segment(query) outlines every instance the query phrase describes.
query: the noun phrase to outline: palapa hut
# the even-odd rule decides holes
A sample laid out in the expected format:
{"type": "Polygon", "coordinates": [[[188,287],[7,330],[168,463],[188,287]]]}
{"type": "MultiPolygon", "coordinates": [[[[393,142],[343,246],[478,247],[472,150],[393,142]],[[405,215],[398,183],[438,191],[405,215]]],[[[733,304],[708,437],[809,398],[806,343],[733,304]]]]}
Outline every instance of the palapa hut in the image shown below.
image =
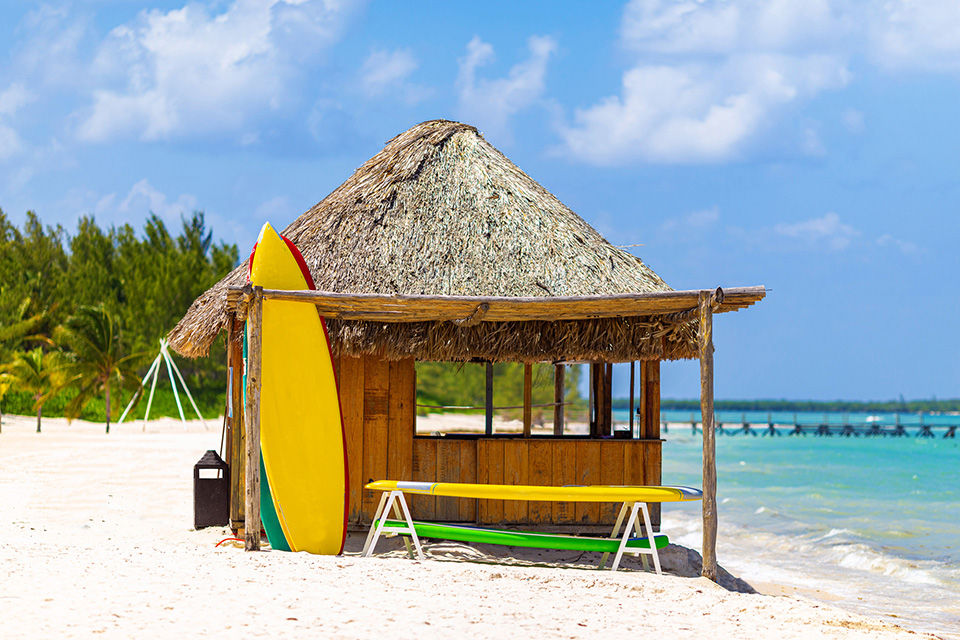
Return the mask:
{"type": "MultiPolygon", "coordinates": [[[[362,484],[372,478],[528,484],[660,484],[661,446],[659,416],[659,362],[665,360],[701,357],[711,351],[710,314],[743,308],[764,297],[763,288],[675,292],[640,259],[608,243],[600,234],[486,141],[473,126],[438,119],[420,124],[397,136],[332,193],[293,222],[283,233],[301,250],[319,292],[311,298],[326,318],[338,373],[348,449],[351,524],[368,523],[378,498],[363,491],[362,484]],[[589,437],[562,435],[562,394],[556,405],[558,429],[553,437],[530,437],[528,399],[523,436],[417,436],[415,430],[415,361],[591,362],[595,412],[589,437]],[[611,438],[609,363],[640,361],[639,438],[611,438]]],[[[588,530],[614,521],[615,505],[529,503],[418,497],[411,503],[415,518],[588,530]]],[[[228,365],[239,372],[242,323],[251,296],[236,289],[246,282],[246,266],[240,266],[196,300],[168,338],[174,350],[187,357],[205,356],[220,330],[228,331],[228,365]]],[[[227,416],[234,481],[233,526],[243,526],[242,469],[243,440],[240,377],[234,374],[227,416]]],[[[712,404],[712,366],[708,396],[712,404]]]]}

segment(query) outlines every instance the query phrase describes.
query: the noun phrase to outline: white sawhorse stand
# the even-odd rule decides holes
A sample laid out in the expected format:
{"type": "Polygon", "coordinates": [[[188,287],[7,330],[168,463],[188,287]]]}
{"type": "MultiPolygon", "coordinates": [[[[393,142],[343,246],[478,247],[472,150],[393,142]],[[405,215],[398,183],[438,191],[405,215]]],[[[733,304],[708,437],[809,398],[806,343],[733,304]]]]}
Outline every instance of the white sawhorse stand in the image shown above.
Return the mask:
{"type": "MultiPolygon", "coordinates": [[[[651,554],[657,575],[662,573],[654,535],[647,505],[642,502],[626,502],[622,505],[610,538],[620,538],[618,549],[610,569],[616,571],[625,553],[640,555],[644,568],[648,568],[646,556],[651,554]],[[636,537],[644,537],[640,521],[641,517],[649,548],[626,547],[632,533],[636,532],[636,537]],[[623,535],[619,534],[623,527],[623,535]]],[[[373,553],[380,537],[384,534],[405,534],[410,536],[416,549],[418,559],[423,560],[424,556],[420,541],[402,491],[396,490],[383,493],[365,542],[362,553],[362,557],[370,557],[373,553]],[[386,521],[391,508],[396,519],[404,521],[406,526],[387,526],[386,521]]],[[[607,552],[602,555],[598,568],[603,570],[611,553],[607,552]]],[[[404,541],[409,557],[415,557],[410,542],[405,536],[404,541]]]]}
{"type": "MultiPolygon", "coordinates": [[[[652,555],[655,570],[658,575],[662,574],[660,562],[647,504],[642,502],[625,503],[622,505],[610,538],[617,538],[625,517],[629,511],[629,517],[618,547],[611,570],[616,571],[624,553],[640,555],[643,567],[648,568],[646,555],[652,555]],[[642,514],[644,527],[649,549],[626,547],[632,532],[636,532],[637,537],[643,537],[640,527],[638,514],[642,514]]],[[[609,553],[604,553],[597,569],[603,569],[609,557],[609,553]]]]}
{"type": "MultiPolygon", "coordinates": [[[[418,560],[424,560],[424,554],[402,491],[391,491],[382,495],[362,551],[362,556],[367,557],[371,556],[380,537],[383,533],[404,534],[410,534],[416,549],[418,560]],[[396,519],[406,521],[406,526],[396,527],[386,526],[387,517],[392,507],[396,519]]],[[[414,557],[410,542],[405,536],[403,539],[410,559],[414,557]]]]}

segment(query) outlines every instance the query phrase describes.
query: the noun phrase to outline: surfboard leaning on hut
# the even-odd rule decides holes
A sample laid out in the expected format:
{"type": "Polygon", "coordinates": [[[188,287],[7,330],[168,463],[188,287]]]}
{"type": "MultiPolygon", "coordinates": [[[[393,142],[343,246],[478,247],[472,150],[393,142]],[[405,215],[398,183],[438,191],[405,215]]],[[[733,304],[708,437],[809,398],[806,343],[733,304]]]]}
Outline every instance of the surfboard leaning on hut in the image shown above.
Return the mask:
{"type": "MultiPolygon", "coordinates": [[[[280,301],[270,301],[263,304],[262,322],[260,414],[261,472],[261,515],[271,546],[275,549],[334,555],[342,552],[348,510],[346,454],[340,408],[329,345],[323,320],[312,306],[280,301]]],[[[250,259],[250,281],[252,285],[297,290],[312,289],[313,283],[295,246],[280,235],[267,223],[263,227],[250,259]]]]}

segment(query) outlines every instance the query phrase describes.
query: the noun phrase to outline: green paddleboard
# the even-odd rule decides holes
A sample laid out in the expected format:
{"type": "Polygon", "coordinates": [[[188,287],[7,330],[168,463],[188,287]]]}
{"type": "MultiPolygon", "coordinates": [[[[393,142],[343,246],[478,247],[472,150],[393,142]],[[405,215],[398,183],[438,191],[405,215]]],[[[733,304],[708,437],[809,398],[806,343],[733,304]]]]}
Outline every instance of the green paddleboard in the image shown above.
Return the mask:
{"type": "MultiPolygon", "coordinates": [[[[571,536],[547,533],[503,530],[414,521],[414,529],[419,537],[510,546],[563,550],[587,551],[617,553],[620,543],[620,538],[603,538],[571,536]]],[[[647,538],[631,538],[625,547],[632,549],[640,548],[649,549],[649,544],[647,538]]],[[[657,550],[667,546],[669,541],[666,535],[655,535],[654,540],[657,550]]],[[[405,521],[387,519],[385,526],[392,527],[406,527],[405,521]]]]}

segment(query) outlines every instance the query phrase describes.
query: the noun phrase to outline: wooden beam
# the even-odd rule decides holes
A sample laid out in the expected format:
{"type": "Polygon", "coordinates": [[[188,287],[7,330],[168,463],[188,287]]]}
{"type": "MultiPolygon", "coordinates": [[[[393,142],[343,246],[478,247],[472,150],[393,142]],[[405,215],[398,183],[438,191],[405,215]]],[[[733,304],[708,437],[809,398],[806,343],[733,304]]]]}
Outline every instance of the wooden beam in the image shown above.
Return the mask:
{"type": "Polygon", "coordinates": [[[562,436],[564,429],[564,410],[565,388],[565,364],[556,364],[554,371],[555,384],[554,407],[554,436],[562,436]]]}
{"type": "Polygon", "coordinates": [[[629,393],[629,420],[630,438],[634,438],[634,424],[635,402],[635,361],[630,361],[630,380],[629,384],[630,388],[629,393]]]}
{"type": "Polygon", "coordinates": [[[532,365],[527,363],[524,366],[523,395],[523,436],[528,438],[531,434],[532,428],[532,365]]]}
{"type": "Polygon", "coordinates": [[[248,357],[245,423],[246,454],[245,527],[245,551],[256,551],[260,549],[261,520],[260,515],[260,402],[262,353],[262,327],[263,299],[261,287],[254,287],[248,315],[248,357]]]}
{"type": "Polygon", "coordinates": [[[699,297],[699,348],[703,445],[702,484],[703,495],[702,500],[702,576],[716,582],[717,576],[716,541],[717,535],[716,461],[714,423],[714,384],[712,322],[712,296],[704,291],[699,297]]]}
{"type": "MultiPolygon", "coordinates": [[[[692,320],[696,313],[700,290],[570,297],[520,297],[357,294],[307,290],[295,291],[264,289],[264,299],[308,302],[316,305],[321,315],[330,318],[384,322],[449,321],[467,325],[484,322],[544,320],[548,321],[624,317],[637,317],[687,312],[692,320]]],[[[740,309],[751,305],[765,297],[766,291],[763,286],[723,289],[722,302],[716,301],[718,313],[740,309]]],[[[228,301],[242,309],[244,301],[249,294],[249,289],[242,287],[229,287],[228,301]]]]}
{"type": "Polygon", "coordinates": [[[486,362],[485,377],[485,434],[489,436],[493,434],[493,366],[492,362],[486,362]]]}

